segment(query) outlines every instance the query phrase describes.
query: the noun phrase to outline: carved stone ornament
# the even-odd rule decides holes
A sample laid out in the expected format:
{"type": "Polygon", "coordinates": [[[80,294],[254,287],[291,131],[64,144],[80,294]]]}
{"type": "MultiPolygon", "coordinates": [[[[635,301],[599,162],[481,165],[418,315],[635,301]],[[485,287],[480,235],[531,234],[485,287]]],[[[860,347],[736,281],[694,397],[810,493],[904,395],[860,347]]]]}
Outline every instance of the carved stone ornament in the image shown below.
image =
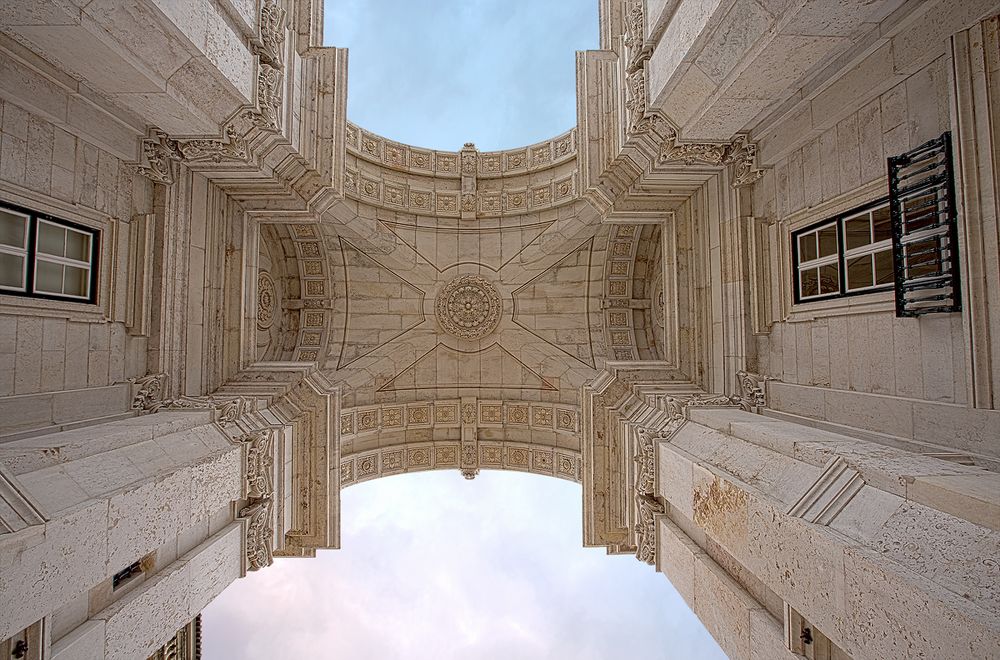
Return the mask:
{"type": "Polygon", "coordinates": [[[227,161],[247,161],[249,154],[247,143],[238,133],[235,127],[231,124],[226,126],[223,139],[201,139],[179,140],[173,141],[183,160],[190,162],[201,162],[208,161],[216,163],[227,161]]]}
{"type": "Polygon", "coordinates": [[[267,271],[260,271],[258,275],[257,288],[257,317],[256,324],[258,329],[263,330],[269,329],[273,324],[276,297],[274,283],[273,279],[267,271]]]}
{"type": "Polygon", "coordinates": [[[142,140],[142,155],[146,163],[135,166],[137,173],[148,178],[154,182],[169,185],[173,183],[174,177],[172,163],[181,160],[182,156],[176,149],[176,142],[160,131],[153,129],[147,138],[142,140]]]}
{"type": "Polygon", "coordinates": [[[247,143],[239,134],[234,125],[228,124],[225,129],[223,139],[174,139],[155,129],[151,130],[149,136],[142,141],[142,153],[145,164],[134,165],[136,172],[157,183],[169,185],[174,181],[173,162],[210,162],[219,163],[227,161],[246,162],[249,158],[249,149],[247,143]]]}
{"type": "Polygon", "coordinates": [[[240,510],[239,517],[247,520],[245,542],[245,549],[248,571],[255,571],[270,566],[273,562],[273,527],[272,504],[271,499],[266,499],[252,504],[240,510]]]}
{"type": "Polygon", "coordinates": [[[222,399],[216,399],[210,396],[200,397],[192,397],[184,396],[165,401],[157,398],[146,397],[141,400],[137,397],[133,401],[133,408],[152,413],[162,410],[203,410],[210,409],[216,412],[215,422],[224,427],[254,410],[254,401],[245,397],[237,397],[222,399]]]}
{"type": "Polygon", "coordinates": [[[696,394],[683,399],[670,396],[664,397],[665,411],[674,420],[686,418],[686,408],[691,407],[744,407],[740,396],[729,396],[714,394],[696,394]]]}
{"type": "Polygon", "coordinates": [[[137,378],[130,378],[128,381],[139,388],[134,392],[131,407],[132,410],[146,411],[155,410],[163,404],[162,400],[164,383],[166,378],[166,374],[161,373],[157,374],[149,374],[145,376],[137,378]]]}
{"type": "Polygon", "coordinates": [[[490,334],[498,325],[502,309],[502,305],[499,293],[490,281],[479,275],[462,275],[450,281],[438,294],[435,300],[435,315],[439,324],[445,332],[460,339],[473,340],[480,339],[490,334]]]}
{"type": "Polygon", "coordinates": [[[274,494],[273,473],[274,463],[272,433],[268,428],[242,436],[239,440],[246,446],[245,459],[245,480],[247,497],[253,499],[269,499],[274,494]]]}
{"type": "Polygon", "coordinates": [[[282,52],[285,39],[285,11],[276,0],[262,0],[259,16],[259,44],[254,48],[262,63],[274,68],[282,68],[282,52]]]}
{"type": "Polygon", "coordinates": [[[462,405],[462,423],[467,425],[476,424],[477,418],[476,405],[473,403],[466,403],[462,405]]]}
{"type": "Polygon", "coordinates": [[[742,394],[743,407],[749,410],[753,410],[766,407],[766,396],[764,386],[768,378],[760,375],[740,370],[737,374],[742,394]]]}
{"type": "Polygon", "coordinates": [[[637,493],[635,499],[637,510],[637,518],[634,531],[636,546],[636,556],[639,560],[651,565],[655,565],[656,559],[656,547],[657,543],[655,525],[655,516],[665,513],[664,505],[652,496],[637,493]]]}
{"type": "Polygon", "coordinates": [[[729,144],[707,143],[679,143],[677,131],[671,128],[660,146],[658,162],[663,163],[674,161],[680,161],[686,164],[703,163],[711,165],[733,165],[733,187],[740,187],[753,183],[763,175],[763,171],[756,168],[756,145],[748,140],[745,135],[739,135],[729,144]]]}
{"type": "Polygon", "coordinates": [[[281,81],[281,71],[265,64],[261,64],[258,70],[257,81],[257,108],[247,112],[245,116],[257,127],[266,130],[275,131],[280,130],[281,81]]]}
{"type": "Polygon", "coordinates": [[[637,451],[633,459],[637,465],[635,488],[637,493],[652,495],[654,491],[655,465],[655,437],[652,433],[639,432],[637,437],[638,441],[637,451]]]}

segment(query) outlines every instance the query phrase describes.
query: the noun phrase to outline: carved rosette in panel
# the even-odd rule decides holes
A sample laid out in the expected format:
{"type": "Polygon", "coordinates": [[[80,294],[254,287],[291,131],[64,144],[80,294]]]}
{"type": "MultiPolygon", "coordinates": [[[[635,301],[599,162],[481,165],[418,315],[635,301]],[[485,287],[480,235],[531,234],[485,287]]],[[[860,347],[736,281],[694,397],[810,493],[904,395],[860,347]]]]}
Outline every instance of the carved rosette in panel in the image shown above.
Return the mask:
{"type": "Polygon", "coordinates": [[[479,275],[462,275],[448,282],[435,298],[435,316],[442,329],[447,333],[459,339],[476,340],[487,336],[494,331],[499,322],[502,309],[500,296],[494,285],[487,279],[479,275]]]}

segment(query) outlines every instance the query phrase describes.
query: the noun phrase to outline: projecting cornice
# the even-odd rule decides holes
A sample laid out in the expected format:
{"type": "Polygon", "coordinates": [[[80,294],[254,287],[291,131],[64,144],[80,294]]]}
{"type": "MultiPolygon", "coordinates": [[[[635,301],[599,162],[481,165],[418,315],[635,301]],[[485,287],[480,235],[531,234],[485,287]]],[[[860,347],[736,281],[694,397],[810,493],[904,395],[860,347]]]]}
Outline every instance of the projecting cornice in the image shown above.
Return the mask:
{"type": "Polygon", "coordinates": [[[134,164],[136,172],[159,184],[172,185],[179,165],[206,176],[234,198],[252,207],[255,199],[264,200],[273,207],[276,199],[291,209],[326,205],[343,196],[344,130],[346,123],[346,49],[302,47],[287,40],[287,34],[295,35],[280,5],[274,0],[265,0],[260,7],[257,34],[249,40],[254,66],[253,104],[238,107],[223,123],[218,137],[177,135],[152,127],[141,144],[139,162],[134,164]]]}

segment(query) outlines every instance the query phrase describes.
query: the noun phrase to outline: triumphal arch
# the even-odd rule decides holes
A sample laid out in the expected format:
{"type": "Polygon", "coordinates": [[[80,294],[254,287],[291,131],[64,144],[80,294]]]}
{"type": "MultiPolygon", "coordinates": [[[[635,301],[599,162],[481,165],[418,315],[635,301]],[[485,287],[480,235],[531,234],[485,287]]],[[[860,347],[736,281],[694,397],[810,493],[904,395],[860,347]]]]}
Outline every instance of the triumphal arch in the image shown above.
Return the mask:
{"type": "Polygon", "coordinates": [[[339,547],[341,489],[382,476],[417,470],[523,470],[582,483],[585,544],[635,556],[670,580],[731,658],[994,658],[1000,647],[1000,282],[997,216],[1000,55],[997,2],[980,0],[600,0],[600,49],[577,54],[577,126],[550,140],[508,151],[436,151],[394,141],[346,121],[347,51],[323,46],[319,0],[12,1],[0,13],[0,657],[52,659],[197,657],[198,613],[232,581],[281,559],[339,547]]]}

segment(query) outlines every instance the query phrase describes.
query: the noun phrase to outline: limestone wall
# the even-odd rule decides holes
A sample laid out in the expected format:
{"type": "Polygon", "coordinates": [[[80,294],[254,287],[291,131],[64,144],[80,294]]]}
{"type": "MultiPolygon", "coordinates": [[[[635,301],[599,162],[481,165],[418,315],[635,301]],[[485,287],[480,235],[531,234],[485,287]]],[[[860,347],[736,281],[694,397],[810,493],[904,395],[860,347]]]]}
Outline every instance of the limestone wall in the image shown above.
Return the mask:
{"type": "Polygon", "coordinates": [[[133,176],[117,156],[52,121],[9,100],[0,100],[0,200],[100,230],[100,273],[97,304],[42,301],[0,294],[0,397],[18,397],[4,400],[0,405],[15,406],[20,412],[17,424],[6,414],[0,434],[128,412],[128,405],[121,395],[97,388],[91,396],[82,391],[74,395],[78,402],[89,399],[91,405],[70,410],[56,401],[38,394],[106,387],[146,373],[146,338],[127,325],[130,314],[127,273],[134,218],[150,211],[148,181],[133,176]]]}
{"type": "MultiPolygon", "coordinates": [[[[747,368],[777,380],[769,406],[778,410],[979,455],[992,461],[1000,451],[993,440],[1000,432],[1000,415],[968,411],[966,406],[993,407],[990,396],[976,395],[971,377],[974,356],[990,354],[989,339],[972,344],[969,308],[981,308],[982,291],[966,294],[965,313],[937,314],[913,318],[896,318],[892,290],[825,301],[794,303],[790,232],[888,196],[886,160],[951,130],[953,148],[960,153],[966,130],[953,114],[956,83],[950,37],[992,11],[983,2],[931,2],[886,29],[886,36],[832,65],[824,83],[802,90],[803,97],[775,111],[754,129],[762,164],[770,167],[752,189],[752,240],[758,251],[751,255],[751,285],[759,290],[750,312],[761,320],[747,350],[747,368]]],[[[970,196],[959,209],[959,227],[991,216],[991,198],[970,196]]],[[[977,260],[981,246],[969,251],[963,242],[960,259],[977,260]]],[[[961,198],[962,173],[956,156],[955,175],[961,198]]]]}
{"type": "Polygon", "coordinates": [[[1000,513],[994,496],[985,495],[999,486],[996,473],[886,448],[867,442],[734,410],[690,410],[691,421],[656,446],[658,495],[665,504],[665,516],[655,518],[658,568],[664,571],[732,658],[760,657],[761,648],[781,649],[785,644],[775,638],[774,619],[791,621],[798,615],[853,658],[923,657],[988,658],[1000,638],[997,592],[988,562],[980,561],[1000,550],[1000,513]]]}
{"type": "Polygon", "coordinates": [[[95,603],[93,590],[139,558],[155,552],[150,568],[163,568],[212,533],[212,528],[234,520],[230,502],[241,499],[243,484],[241,451],[213,424],[211,411],[158,414],[125,420],[80,430],[41,436],[5,443],[0,453],[4,467],[45,516],[45,523],[0,536],[3,561],[0,594],[5,602],[23,602],[23,608],[4,610],[0,619],[0,636],[5,638],[46,615],[63,611],[61,629],[66,629],[80,616],[77,604],[81,596],[95,603]],[[29,603],[18,597],[22,593],[32,593],[29,603]],[[38,582],[40,569],[45,579],[38,582]]]}

